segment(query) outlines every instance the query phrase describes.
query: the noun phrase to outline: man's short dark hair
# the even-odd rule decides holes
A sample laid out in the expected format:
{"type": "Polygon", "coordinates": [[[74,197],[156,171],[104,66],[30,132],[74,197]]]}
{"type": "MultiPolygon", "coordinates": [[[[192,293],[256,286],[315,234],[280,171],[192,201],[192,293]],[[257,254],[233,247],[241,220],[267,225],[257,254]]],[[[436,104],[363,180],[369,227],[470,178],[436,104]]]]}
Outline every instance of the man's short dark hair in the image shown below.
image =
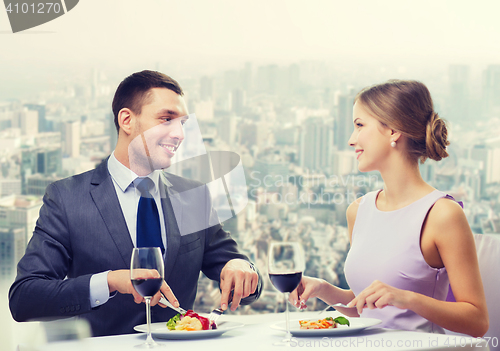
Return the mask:
{"type": "Polygon", "coordinates": [[[114,116],[114,121],[117,131],[119,131],[118,114],[121,109],[128,108],[136,114],[140,114],[144,104],[147,104],[150,96],[149,90],[153,88],[166,88],[173,91],[179,95],[183,96],[183,91],[177,81],[170,77],[162,73],[156,71],[144,70],[145,71],[135,73],[125,78],[120,84],[116,90],[112,104],[112,108],[114,116]]]}

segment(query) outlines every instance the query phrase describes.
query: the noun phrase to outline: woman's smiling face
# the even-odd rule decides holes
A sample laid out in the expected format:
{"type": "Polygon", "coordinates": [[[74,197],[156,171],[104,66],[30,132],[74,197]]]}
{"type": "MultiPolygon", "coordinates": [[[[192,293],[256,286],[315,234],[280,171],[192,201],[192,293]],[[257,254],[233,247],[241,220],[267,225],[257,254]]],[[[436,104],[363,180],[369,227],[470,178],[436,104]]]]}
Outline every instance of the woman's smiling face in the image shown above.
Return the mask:
{"type": "Polygon", "coordinates": [[[358,101],[354,104],[353,115],[354,130],[348,142],[350,147],[354,147],[357,156],[358,164],[358,168],[361,172],[365,172],[379,170],[387,158],[391,148],[390,144],[392,131],[369,113],[369,111],[358,101]]]}

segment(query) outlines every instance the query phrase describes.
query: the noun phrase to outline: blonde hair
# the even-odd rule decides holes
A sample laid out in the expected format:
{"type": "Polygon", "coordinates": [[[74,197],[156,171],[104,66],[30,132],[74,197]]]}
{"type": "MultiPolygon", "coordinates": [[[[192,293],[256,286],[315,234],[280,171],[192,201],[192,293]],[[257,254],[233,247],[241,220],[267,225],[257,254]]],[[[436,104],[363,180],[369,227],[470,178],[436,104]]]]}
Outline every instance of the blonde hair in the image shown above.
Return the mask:
{"type": "Polygon", "coordinates": [[[366,108],[385,126],[399,132],[407,138],[407,151],[410,158],[423,162],[428,158],[438,161],[448,156],[446,148],[449,144],[447,137],[447,129],[445,121],[434,111],[432,98],[428,89],[423,83],[417,81],[399,80],[390,80],[384,83],[371,86],[360,91],[355,98],[354,102],[358,101],[366,108]]]}

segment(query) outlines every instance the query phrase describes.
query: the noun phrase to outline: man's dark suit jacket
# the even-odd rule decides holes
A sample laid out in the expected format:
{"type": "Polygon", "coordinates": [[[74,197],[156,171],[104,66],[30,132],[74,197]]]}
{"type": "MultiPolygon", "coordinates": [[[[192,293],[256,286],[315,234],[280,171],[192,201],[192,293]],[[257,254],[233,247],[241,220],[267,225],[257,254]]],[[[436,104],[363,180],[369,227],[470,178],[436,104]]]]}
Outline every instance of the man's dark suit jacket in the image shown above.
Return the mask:
{"type": "MultiPolygon", "coordinates": [[[[102,162],[96,169],[58,181],[48,186],[34,233],[27,247],[25,255],[18,264],[18,273],[9,293],[10,309],[15,320],[22,321],[76,316],[89,320],[94,336],[132,333],[134,325],[145,324],[145,304],[135,304],[132,295],[117,294],[99,307],[91,309],[89,286],[92,274],[110,270],[129,269],[133,245],[106,162],[102,162]]],[[[181,235],[174,214],[171,200],[167,197],[161,199],[167,228],[167,249],[165,263],[165,279],[184,308],[192,308],[195,298],[200,271],[213,280],[220,280],[220,272],[227,261],[235,258],[248,259],[238,251],[237,245],[227,232],[223,231],[219,224],[187,235],[181,235]]],[[[203,189],[204,198],[187,198],[181,210],[183,221],[199,220],[200,216],[210,216],[210,209],[204,213],[189,212],[189,202],[196,202],[194,208],[199,208],[200,203],[210,204],[210,197],[202,184],[169,174],[168,179],[172,185],[168,190],[169,194],[178,193],[195,188],[203,189]]],[[[177,313],[172,310],[156,306],[151,309],[152,322],[166,321],[177,313]]],[[[260,294],[258,290],[252,299],[260,294]]]]}

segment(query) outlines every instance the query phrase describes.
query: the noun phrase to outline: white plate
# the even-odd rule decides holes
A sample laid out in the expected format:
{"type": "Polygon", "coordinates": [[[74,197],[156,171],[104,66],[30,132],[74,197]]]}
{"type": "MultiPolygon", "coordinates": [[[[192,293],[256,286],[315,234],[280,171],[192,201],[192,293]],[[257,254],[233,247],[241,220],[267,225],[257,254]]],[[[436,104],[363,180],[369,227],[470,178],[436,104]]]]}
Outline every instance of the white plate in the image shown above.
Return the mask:
{"type": "MultiPolygon", "coordinates": [[[[371,327],[381,323],[382,321],[378,319],[373,318],[369,318],[349,317],[348,319],[350,322],[350,326],[340,325],[336,328],[328,329],[300,329],[299,319],[294,320],[290,320],[290,332],[295,336],[317,336],[338,335],[349,334],[361,331],[369,327],[371,327]]],[[[271,328],[279,330],[284,331],[286,330],[285,321],[272,325],[271,328]]],[[[301,320],[314,320],[312,317],[307,319],[300,319],[301,320]]]]}
{"type": "MultiPolygon", "coordinates": [[[[166,322],[151,323],[151,332],[153,336],[158,338],[165,339],[191,339],[210,338],[219,336],[228,331],[233,329],[238,328],[243,326],[243,324],[231,322],[223,322],[218,323],[217,329],[196,331],[181,331],[169,330],[166,325],[166,322]]],[[[134,331],[135,330],[139,332],[147,333],[147,324],[143,324],[134,327],[134,331]]]]}

